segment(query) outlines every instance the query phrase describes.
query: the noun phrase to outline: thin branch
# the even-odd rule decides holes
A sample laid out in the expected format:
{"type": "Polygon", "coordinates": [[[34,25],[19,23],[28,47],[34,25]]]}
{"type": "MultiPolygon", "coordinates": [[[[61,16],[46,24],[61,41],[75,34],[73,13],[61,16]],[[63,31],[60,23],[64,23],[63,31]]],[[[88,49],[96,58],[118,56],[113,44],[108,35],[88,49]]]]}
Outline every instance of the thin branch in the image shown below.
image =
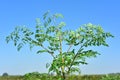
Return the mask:
{"type": "Polygon", "coordinates": [[[55,60],[55,56],[53,54],[55,53],[49,50],[41,44],[38,44],[38,42],[37,42],[33,40],[32,41],[35,45],[37,43],[37,45],[38,45],[44,49],[50,54],[51,54],[51,55],[55,60]]]}
{"type": "Polygon", "coordinates": [[[55,56],[53,54],[55,53],[49,50],[41,44],[37,42],[34,40],[32,40],[32,43],[36,45],[36,44],[44,49],[50,54],[51,54],[51,55],[55,60],[55,56]]]}
{"type": "Polygon", "coordinates": [[[83,47],[83,45],[82,45],[74,57],[73,58],[73,59],[69,67],[68,68],[68,72],[66,73],[69,73],[74,62],[79,53],[79,50],[81,50],[83,47]]]}
{"type": "Polygon", "coordinates": [[[50,54],[51,54],[51,55],[55,60],[55,58],[54,54],[53,56],[54,52],[52,52],[45,47],[41,44],[40,46],[44,49],[50,54]]]}
{"type": "Polygon", "coordinates": [[[62,53],[62,45],[61,36],[59,36],[60,44],[59,43],[60,47],[60,51],[59,49],[61,55],[62,53]]]}
{"type": "Polygon", "coordinates": [[[72,46],[73,45],[70,45],[67,51],[67,54],[69,52],[72,46]]]}

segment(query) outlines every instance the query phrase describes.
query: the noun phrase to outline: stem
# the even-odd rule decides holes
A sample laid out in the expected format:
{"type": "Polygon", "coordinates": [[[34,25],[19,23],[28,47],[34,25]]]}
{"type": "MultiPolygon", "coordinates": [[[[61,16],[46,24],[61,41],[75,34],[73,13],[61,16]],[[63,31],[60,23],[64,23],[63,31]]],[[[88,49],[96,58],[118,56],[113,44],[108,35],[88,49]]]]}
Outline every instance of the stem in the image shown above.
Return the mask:
{"type": "Polygon", "coordinates": [[[72,46],[72,44],[71,44],[68,49],[67,52],[69,52],[72,46]]]}
{"type": "Polygon", "coordinates": [[[31,41],[31,42],[36,45],[36,44],[44,49],[55,59],[55,56],[53,54],[55,53],[49,50],[41,44],[37,42],[34,40],[31,41]]]}
{"type": "Polygon", "coordinates": [[[51,51],[46,48],[41,44],[40,46],[44,49],[47,50],[48,53],[52,55],[51,56],[55,59],[55,56],[53,54],[55,53],[51,51]]]}
{"type": "Polygon", "coordinates": [[[62,55],[62,38],[60,34],[59,38],[60,42],[60,54],[62,58],[61,58],[63,66],[62,64],[61,68],[62,72],[62,76],[63,80],[65,80],[65,74],[64,69],[65,71],[64,63],[64,59],[62,55]]]}
{"type": "Polygon", "coordinates": [[[79,53],[79,50],[81,50],[83,47],[83,45],[82,45],[74,57],[73,58],[73,59],[69,67],[68,68],[67,74],[68,73],[69,75],[72,65],[73,67],[73,64],[75,60],[79,53]]]}
{"type": "MultiPolygon", "coordinates": [[[[61,57],[62,63],[63,65],[64,63],[64,59],[62,55],[62,34],[60,34],[59,37],[60,44],[58,45],[60,45],[60,49],[57,51],[59,51],[62,58],[61,57]]],[[[64,65],[61,66],[62,74],[62,79],[65,80],[65,74],[64,69],[65,71],[64,65]]],[[[53,21],[56,26],[55,18],[54,16],[53,21]]],[[[60,29],[56,29],[56,34],[59,30],[60,29]]]]}

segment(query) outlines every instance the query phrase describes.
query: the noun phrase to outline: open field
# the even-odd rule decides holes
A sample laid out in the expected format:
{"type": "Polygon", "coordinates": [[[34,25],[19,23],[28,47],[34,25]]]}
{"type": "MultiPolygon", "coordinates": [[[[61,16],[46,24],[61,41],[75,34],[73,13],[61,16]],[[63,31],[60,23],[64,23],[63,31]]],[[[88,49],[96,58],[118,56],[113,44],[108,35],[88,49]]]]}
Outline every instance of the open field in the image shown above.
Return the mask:
{"type": "MultiPolygon", "coordinates": [[[[120,80],[120,75],[116,74],[118,75],[115,74],[110,75],[115,78],[114,79],[110,77],[109,78],[105,76],[107,75],[91,75],[77,76],[73,75],[68,77],[67,78],[66,80],[120,80]],[[105,77],[104,78],[104,79],[101,78],[105,77]],[[105,79],[105,78],[106,78],[107,79],[105,79]]],[[[40,76],[36,76],[40,78],[35,78],[35,76],[33,76],[33,78],[26,79],[24,76],[0,76],[0,80],[58,80],[58,78],[57,78],[54,76],[55,77],[51,76],[47,76],[44,75],[40,76]]]]}
{"type": "Polygon", "coordinates": [[[0,80],[23,80],[23,76],[0,76],[0,80]]]}
{"type": "MultiPolygon", "coordinates": [[[[97,78],[97,80],[101,78],[101,76],[81,76],[83,77],[79,76],[72,76],[68,79],[66,80],[96,80],[97,78]]],[[[25,80],[23,76],[9,76],[7,77],[0,77],[0,80],[25,80]]],[[[49,80],[51,79],[47,77],[43,77],[39,80],[49,80]]],[[[54,78],[54,80],[59,80],[55,78],[54,78]]],[[[30,78],[30,80],[31,80],[31,79],[30,78]]],[[[37,79],[36,78],[36,80],[37,80],[37,79]]]]}

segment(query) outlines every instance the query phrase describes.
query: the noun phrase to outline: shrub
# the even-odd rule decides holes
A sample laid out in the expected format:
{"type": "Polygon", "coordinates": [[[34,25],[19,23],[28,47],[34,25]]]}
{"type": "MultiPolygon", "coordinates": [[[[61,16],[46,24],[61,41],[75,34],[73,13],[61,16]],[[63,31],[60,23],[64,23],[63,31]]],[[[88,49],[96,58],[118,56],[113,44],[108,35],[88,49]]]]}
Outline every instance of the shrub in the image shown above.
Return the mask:
{"type": "Polygon", "coordinates": [[[33,73],[28,73],[23,76],[24,78],[24,80],[41,80],[40,77],[41,77],[40,73],[36,72],[31,72],[33,73]]]}
{"type": "Polygon", "coordinates": [[[100,80],[120,80],[120,75],[116,75],[118,74],[114,75],[107,75],[103,76],[100,80]]]}

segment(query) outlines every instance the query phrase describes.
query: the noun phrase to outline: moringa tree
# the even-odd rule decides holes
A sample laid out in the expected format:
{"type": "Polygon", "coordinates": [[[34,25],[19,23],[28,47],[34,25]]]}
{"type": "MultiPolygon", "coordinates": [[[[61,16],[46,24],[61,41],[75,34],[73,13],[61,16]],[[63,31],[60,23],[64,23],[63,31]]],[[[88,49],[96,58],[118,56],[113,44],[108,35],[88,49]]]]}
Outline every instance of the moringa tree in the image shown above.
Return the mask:
{"type": "Polygon", "coordinates": [[[26,44],[30,44],[30,48],[37,46],[42,47],[36,52],[39,53],[49,53],[53,59],[51,64],[47,64],[46,68],[47,67],[49,68],[49,72],[54,72],[59,76],[61,76],[61,79],[65,80],[66,76],[66,74],[68,75],[73,72],[79,72],[79,65],[82,64],[87,64],[86,59],[86,58],[95,57],[99,54],[98,52],[90,49],[91,50],[86,50],[85,48],[93,46],[99,46],[103,45],[104,46],[108,46],[107,42],[106,44],[106,39],[109,37],[114,37],[108,32],[104,32],[100,25],[94,25],[90,23],[83,25],[76,30],[75,31],[71,30],[66,30],[62,28],[65,26],[66,26],[64,22],[59,22],[60,20],[57,21],[58,18],[62,18],[64,17],[60,14],[58,14],[50,15],[49,12],[46,12],[43,16],[43,21],[41,21],[38,19],[37,19],[35,31],[32,31],[26,27],[16,27],[14,31],[8,36],[6,38],[7,44],[9,41],[13,41],[15,46],[17,47],[18,51],[26,44]]]}

